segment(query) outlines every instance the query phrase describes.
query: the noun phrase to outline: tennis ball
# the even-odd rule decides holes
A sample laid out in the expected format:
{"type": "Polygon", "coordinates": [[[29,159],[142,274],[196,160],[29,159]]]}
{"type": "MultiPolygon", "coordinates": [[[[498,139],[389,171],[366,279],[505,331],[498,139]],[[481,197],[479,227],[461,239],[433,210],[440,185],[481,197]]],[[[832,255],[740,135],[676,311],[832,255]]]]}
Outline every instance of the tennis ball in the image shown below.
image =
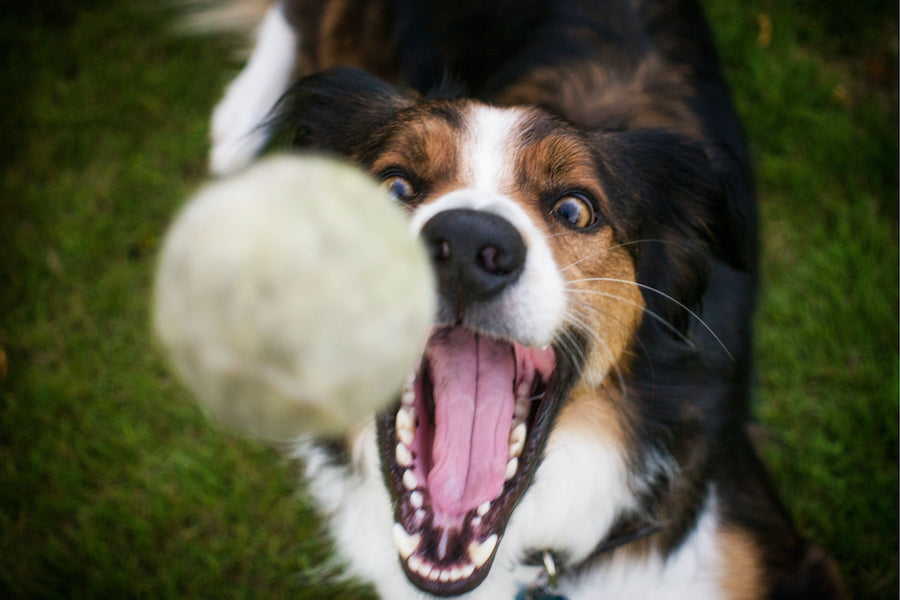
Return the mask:
{"type": "Polygon", "coordinates": [[[304,433],[337,434],[367,417],[399,393],[407,376],[415,370],[434,316],[435,298],[433,278],[425,249],[412,234],[403,211],[366,174],[336,160],[313,156],[278,156],[264,160],[233,177],[211,183],[192,198],[171,226],[161,250],[155,285],[154,327],[177,372],[204,407],[228,426],[251,436],[283,441],[304,433]]]}

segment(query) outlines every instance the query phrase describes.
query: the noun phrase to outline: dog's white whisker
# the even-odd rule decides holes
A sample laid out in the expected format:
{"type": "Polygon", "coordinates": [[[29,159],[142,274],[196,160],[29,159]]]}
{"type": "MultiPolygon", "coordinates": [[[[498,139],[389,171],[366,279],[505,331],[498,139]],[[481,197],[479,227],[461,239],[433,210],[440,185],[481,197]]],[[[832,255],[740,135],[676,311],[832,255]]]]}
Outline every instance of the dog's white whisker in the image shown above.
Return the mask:
{"type": "MultiPolygon", "coordinates": [[[[585,290],[577,288],[572,288],[571,284],[589,282],[604,282],[619,283],[628,285],[632,285],[659,295],[669,301],[675,304],[684,310],[698,322],[715,340],[732,361],[736,360],[724,343],[715,332],[699,315],[684,304],[670,295],[652,286],[637,282],[615,278],[603,277],[594,277],[590,278],[582,278],[568,282],[571,287],[567,288],[571,291],[588,292],[593,290],[585,290]]],[[[671,329],[675,329],[667,321],[656,315],[660,322],[666,324],[671,329]]],[[[647,310],[648,314],[654,314],[647,310]]]]}
{"type": "Polygon", "coordinates": [[[583,262],[593,259],[606,253],[613,250],[634,245],[646,243],[663,243],[661,244],[673,243],[668,241],[659,239],[642,239],[625,242],[610,246],[592,254],[582,257],[575,261],[560,269],[560,272],[564,272],[583,262]]]}
{"type": "MultiPolygon", "coordinates": [[[[602,347],[609,357],[609,363],[617,376],[620,389],[624,395],[626,392],[626,384],[618,359],[614,354],[608,342],[601,336],[588,324],[571,310],[566,313],[566,321],[572,324],[586,335],[590,336],[594,341],[602,347]]],[[[575,303],[594,312],[601,312],[596,307],[573,299],[575,303]]],[[[591,378],[596,379],[605,376],[605,373],[594,374],[592,370],[589,374],[591,378]]],[[[593,365],[589,365],[589,369],[593,369],[593,365]]]]}
{"type": "Polygon", "coordinates": [[[573,288],[568,290],[571,293],[576,293],[596,295],[605,297],[619,301],[638,308],[643,312],[658,322],[675,335],[691,348],[695,347],[694,342],[688,337],[660,315],[644,306],[627,298],[599,290],[592,290],[573,288]]]}

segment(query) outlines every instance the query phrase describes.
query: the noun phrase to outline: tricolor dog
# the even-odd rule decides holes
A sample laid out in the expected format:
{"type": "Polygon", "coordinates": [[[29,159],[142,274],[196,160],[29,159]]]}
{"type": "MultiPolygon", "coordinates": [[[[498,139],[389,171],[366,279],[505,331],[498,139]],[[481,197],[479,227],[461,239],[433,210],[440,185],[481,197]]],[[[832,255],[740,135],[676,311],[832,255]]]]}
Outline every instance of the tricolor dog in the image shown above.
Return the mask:
{"type": "Polygon", "coordinates": [[[433,331],[404,388],[368,425],[343,440],[299,443],[311,489],[351,573],[373,584],[381,598],[392,600],[455,596],[487,600],[552,597],[589,600],[611,598],[745,599],[836,598],[844,593],[829,559],[799,536],[773,491],[747,433],[751,392],[754,300],[758,275],[756,207],[747,151],[702,11],[693,0],[286,0],[261,7],[255,49],[214,112],[211,166],[214,173],[234,172],[272,143],[343,157],[378,180],[408,212],[411,227],[429,249],[440,296],[433,331]]]}

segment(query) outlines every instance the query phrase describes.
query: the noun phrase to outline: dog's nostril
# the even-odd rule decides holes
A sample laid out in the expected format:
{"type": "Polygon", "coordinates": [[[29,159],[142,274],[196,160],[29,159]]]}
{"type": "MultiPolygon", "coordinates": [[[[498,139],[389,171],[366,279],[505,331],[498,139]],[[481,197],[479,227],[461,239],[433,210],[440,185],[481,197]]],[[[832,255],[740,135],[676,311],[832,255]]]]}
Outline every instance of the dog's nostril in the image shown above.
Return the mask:
{"type": "Polygon", "coordinates": [[[444,239],[439,239],[433,241],[430,245],[430,251],[432,260],[441,261],[449,260],[451,255],[451,250],[449,242],[444,239]]]}
{"type": "Polygon", "coordinates": [[[491,272],[495,272],[499,270],[497,267],[496,262],[497,250],[495,246],[487,245],[480,250],[478,255],[479,261],[482,267],[491,272]]]}
{"type": "Polygon", "coordinates": [[[478,255],[480,266],[487,271],[493,273],[502,273],[503,269],[498,263],[498,250],[496,246],[488,245],[481,249],[478,255]]]}

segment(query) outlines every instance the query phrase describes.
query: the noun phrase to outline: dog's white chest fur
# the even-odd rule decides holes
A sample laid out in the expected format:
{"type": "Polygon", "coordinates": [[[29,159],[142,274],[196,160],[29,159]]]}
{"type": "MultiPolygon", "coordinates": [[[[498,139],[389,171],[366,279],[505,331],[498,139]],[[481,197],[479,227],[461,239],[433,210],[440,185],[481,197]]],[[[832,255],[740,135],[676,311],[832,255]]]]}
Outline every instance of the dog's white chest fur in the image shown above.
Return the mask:
{"type": "MultiPolygon", "coordinates": [[[[618,511],[631,507],[634,502],[626,481],[626,469],[620,455],[613,449],[570,432],[560,432],[549,440],[547,454],[533,483],[516,510],[503,537],[491,573],[479,587],[460,598],[464,600],[510,600],[537,580],[541,569],[521,563],[526,551],[545,548],[564,553],[576,562],[587,556],[606,535],[618,511]]],[[[373,423],[357,438],[351,466],[336,466],[314,443],[299,443],[295,455],[306,461],[309,490],[325,515],[350,574],[373,584],[381,597],[396,600],[420,600],[429,597],[408,582],[391,541],[392,513],[391,502],[380,475],[375,429],[373,423]]],[[[558,591],[570,600],[637,599],[697,600],[722,598],[716,534],[717,520],[714,493],[710,495],[695,529],[678,550],[666,557],[651,555],[637,560],[622,552],[575,577],[561,577],[558,591]]]]}

